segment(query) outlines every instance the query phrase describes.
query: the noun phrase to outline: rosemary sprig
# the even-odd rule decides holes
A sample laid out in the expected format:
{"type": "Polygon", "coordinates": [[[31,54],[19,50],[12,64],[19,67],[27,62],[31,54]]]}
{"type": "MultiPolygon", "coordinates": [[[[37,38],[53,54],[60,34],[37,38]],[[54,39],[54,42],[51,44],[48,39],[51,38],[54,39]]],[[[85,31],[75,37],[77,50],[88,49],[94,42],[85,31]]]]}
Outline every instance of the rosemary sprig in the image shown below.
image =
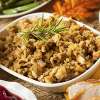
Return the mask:
{"type": "Polygon", "coordinates": [[[17,34],[21,37],[22,37],[22,40],[24,44],[27,44],[29,39],[29,35],[27,31],[23,31],[25,32],[21,32],[17,34]]]}
{"type": "Polygon", "coordinates": [[[67,30],[66,26],[65,25],[64,23],[63,25],[63,19],[60,19],[60,20],[53,18],[55,19],[51,20],[48,22],[49,19],[46,19],[45,21],[44,16],[41,16],[43,17],[39,20],[37,20],[37,24],[33,27],[25,32],[22,32],[21,38],[22,37],[25,43],[27,43],[29,41],[30,35],[34,38],[38,40],[47,40],[49,38],[54,35],[62,32],[66,32],[67,30]]]}

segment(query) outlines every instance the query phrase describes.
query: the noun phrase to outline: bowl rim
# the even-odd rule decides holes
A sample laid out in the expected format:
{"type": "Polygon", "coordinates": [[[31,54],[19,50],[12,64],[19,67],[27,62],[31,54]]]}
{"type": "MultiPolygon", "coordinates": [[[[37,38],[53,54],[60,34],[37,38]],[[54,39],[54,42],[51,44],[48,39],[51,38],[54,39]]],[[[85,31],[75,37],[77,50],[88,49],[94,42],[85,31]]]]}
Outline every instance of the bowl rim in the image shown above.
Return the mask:
{"type": "Polygon", "coordinates": [[[42,7],[46,5],[53,0],[48,0],[44,2],[34,8],[31,9],[26,11],[21,12],[14,14],[7,14],[9,15],[0,14],[0,19],[5,18],[12,18],[24,15],[32,12],[37,10],[42,7]]]}
{"type": "Polygon", "coordinates": [[[29,89],[21,84],[17,82],[13,82],[2,80],[0,80],[0,86],[2,86],[6,89],[11,93],[21,98],[22,99],[26,100],[30,100],[31,97],[33,100],[37,100],[37,98],[35,94],[29,89]],[[21,88],[22,91],[20,91],[21,88]]]}
{"type": "MultiPolygon", "coordinates": [[[[27,77],[23,75],[19,74],[18,73],[13,71],[14,70],[11,70],[6,67],[2,65],[0,65],[0,68],[9,73],[9,74],[13,74],[12,75],[17,77],[23,80],[33,84],[37,86],[37,85],[43,87],[57,87],[62,86],[68,84],[70,84],[77,81],[78,80],[79,80],[86,75],[91,73],[91,72],[97,68],[97,64],[98,66],[100,63],[100,57],[90,68],[80,75],[70,80],[58,83],[52,83],[54,84],[47,83],[43,83],[33,79],[27,77]]],[[[41,16],[42,18],[42,15],[46,15],[44,17],[46,16],[47,17],[54,15],[51,13],[40,12],[42,13],[35,13],[29,14],[19,18],[7,25],[2,29],[0,31],[1,33],[3,31],[10,26],[13,25],[20,20],[23,19],[36,16],[40,17],[41,16]]],[[[81,26],[81,25],[86,27],[90,30],[94,32],[96,34],[100,35],[100,32],[94,29],[87,25],[82,23],[83,22],[75,21],[74,19],[75,22],[81,26]]],[[[67,19],[69,18],[65,17],[63,17],[67,19]]]]}

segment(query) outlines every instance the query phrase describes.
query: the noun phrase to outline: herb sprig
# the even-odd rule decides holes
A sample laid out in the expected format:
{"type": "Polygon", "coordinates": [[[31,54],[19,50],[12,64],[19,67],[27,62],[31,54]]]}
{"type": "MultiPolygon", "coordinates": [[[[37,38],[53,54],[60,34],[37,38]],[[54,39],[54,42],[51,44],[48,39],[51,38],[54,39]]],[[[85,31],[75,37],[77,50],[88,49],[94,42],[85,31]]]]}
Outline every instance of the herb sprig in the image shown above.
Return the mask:
{"type": "Polygon", "coordinates": [[[53,36],[53,35],[58,34],[62,32],[66,32],[67,30],[67,29],[64,23],[63,18],[60,19],[58,18],[51,17],[51,19],[44,19],[44,16],[42,16],[42,18],[38,20],[37,19],[37,24],[30,29],[26,31],[22,32],[21,31],[21,36],[23,39],[25,43],[29,41],[30,35],[32,35],[30,36],[38,40],[43,40],[44,41],[48,39],[53,36]]]}

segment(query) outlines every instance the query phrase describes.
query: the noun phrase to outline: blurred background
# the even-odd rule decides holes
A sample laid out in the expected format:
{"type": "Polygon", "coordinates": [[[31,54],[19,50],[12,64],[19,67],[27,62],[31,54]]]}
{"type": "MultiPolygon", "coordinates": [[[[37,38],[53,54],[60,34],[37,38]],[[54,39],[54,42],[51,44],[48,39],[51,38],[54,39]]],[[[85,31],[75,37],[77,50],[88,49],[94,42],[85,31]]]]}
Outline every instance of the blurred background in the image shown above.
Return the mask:
{"type": "Polygon", "coordinates": [[[100,9],[100,0],[55,0],[54,5],[53,3],[53,8],[55,12],[61,15],[70,16],[76,19],[81,20],[91,20],[92,18],[92,20],[96,18],[94,17],[97,17],[99,9],[100,9]]]}

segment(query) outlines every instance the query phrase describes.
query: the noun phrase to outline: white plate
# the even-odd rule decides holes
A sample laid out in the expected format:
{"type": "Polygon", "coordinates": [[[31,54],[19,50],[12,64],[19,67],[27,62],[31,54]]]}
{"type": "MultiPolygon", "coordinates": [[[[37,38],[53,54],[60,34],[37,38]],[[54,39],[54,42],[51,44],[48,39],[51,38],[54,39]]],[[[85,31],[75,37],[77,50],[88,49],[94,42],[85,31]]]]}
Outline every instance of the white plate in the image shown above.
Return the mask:
{"type": "MultiPolygon", "coordinates": [[[[43,83],[29,78],[19,74],[11,70],[6,67],[1,65],[0,67],[2,67],[0,68],[11,74],[21,79],[33,84],[33,85],[38,87],[47,91],[56,92],[60,92],[65,91],[66,87],[74,83],[88,78],[96,71],[99,66],[100,68],[100,59],[98,59],[98,60],[95,64],[90,67],[92,68],[90,68],[82,74],[79,76],[71,80],[59,83],[50,84],[46,83],[43,83]]],[[[28,19],[35,18],[39,18],[43,16],[44,14],[44,18],[47,18],[53,15],[50,13],[34,13],[32,14],[31,14],[24,16],[20,18],[19,18],[8,25],[1,30],[0,29],[1,33],[3,31],[11,25],[15,24],[20,20],[27,18],[28,19]]],[[[81,26],[85,26],[86,27],[95,33],[99,35],[100,35],[100,32],[84,24],[80,22],[77,21],[75,22],[81,26]]],[[[64,17],[62,17],[66,20],[68,20],[68,18],[64,17]]]]}
{"type": "Polygon", "coordinates": [[[20,84],[16,82],[10,82],[2,80],[0,80],[0,85],[4,87],[10,92],[20,97],[24,100],[30,100],[31,97],[31,100],[37,100],[35,95],[28,89],[20,84]]]}
{"type": "Polygon", "coordinates": [[[32,12],[35,11],[49,3],[51,0],[47,0],[49,1],[46,1],[38,6],[29,10],[15,14],[7,15],[2,15],[4,14],[1,15],[0,13],[0,18],[9,18],[21,16],[32,12]]]}

